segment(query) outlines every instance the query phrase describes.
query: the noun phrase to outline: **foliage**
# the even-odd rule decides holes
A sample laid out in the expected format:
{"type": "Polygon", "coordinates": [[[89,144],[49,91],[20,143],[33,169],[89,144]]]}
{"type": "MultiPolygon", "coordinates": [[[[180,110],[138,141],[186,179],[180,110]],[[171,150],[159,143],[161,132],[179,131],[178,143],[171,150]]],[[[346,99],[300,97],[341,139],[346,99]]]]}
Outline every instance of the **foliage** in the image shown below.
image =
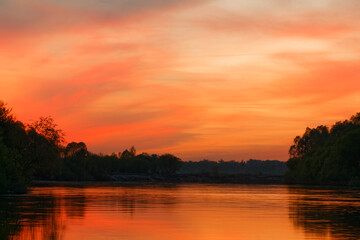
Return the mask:
{"type": "MultiPolygon", "coordinates": [[[[167,177],[180,173],[187,173],[200,169],[200,173],[209,170],[214,176],[240,169],[252,173],[261,174],[284,169],[284,165],[277,161],[266,161],[250,160],[246,162],[218,162],[204,161],[197,163],[191,162],[185,163],[179,158],[169,153],[161,155],[144,153],[138,154],[134,146],[117,154],[104,155],[89,152],[85,143],[81,142],[72,142],[64,146],[64,132],[58,128],[52,117],[41,117],[36,121],[26,125],[16,119],[7,105],[0,100],[0,193],[19,192],[25,192],[32,179],[41,180],[58,180],[81,181],[94,180],[105,181],[110,180],[120,175],[151,175],[167,177]]],[[[309,130],[309,139],[304,144],[301,138],[294,148],[294,155],[310,143],[315,146],[321,145],[322,134],[313,144],[313,135],[320,135],[309,130]]],[[[336,131],[342,131],[339,126],[336,131]]],[[[326,133],[326,127],[322,132],[326,133]]]]}
{"type": "Polygon", "coordinates": [[[58,129],[52,117],[40,117],[40,119],[25,126],[22,122],[16,120],[12,114],[12,110],[7,108],[6,104],[0,101],[0,193],[13,192],[24,192],[33,178],[40,180],[72,180],[76,181],[91,180],[111,180],[113,175],[122,174],[146,174],[169,175],[175,174],[181,164],[181,160],[170,154],[166,154],[161,156],[144,153],[137,155],[135,147],[131,147],[118,154],[105,155],[99,154],[99,155],[88,152],[86,144],[82,142],[71,142],[64,148],[64,134],[62,130],[58,129]]]}
{"type": "Polygon", "coordinates": [[[53,118],[49,116],[47,117],[40,117],[38,121],[34,121],[31,123],[27,125],[29,129],[34,131],[38,134],[45,137],[49,142],[57,146],[59,146],[66,141],[64,139],[64,134],[62,130],[58,129],[57,130],[57,126],[54,122],[53,118]]]}
{"type": "Polygon", "coordinates": [[[173,155],[169,154],[163,154],[165,155],[161,155],[158,160],[158,166],[157,170],[160,174],[167,175],[171,175],[175,174],[177,170],[181,167],[181,163],[180,159],[173,155]]]}
{"type": "Polygon", "coordinates": [[[73,180],[77,181],[88,180],[111,180],[113,175],[130,174],[147,174],[166,175],[166,176],[175,174],[181,164],[181,160],[178,158],[170,154],[166,154],[159,157],[156,155],[150,155],[146,153],[142,153],[136,156],[136,150],[134,147],[124,150],[121,154],[115,155],[117,154],[105,155],[99,154],[99,155],[88,152],[85,144],[72,142],[68,144],[64,150],[64,154],[62,168],[62,174],[58,176],[58,180],[73,180]]]}
{"type": "Polygon", "coordinates": [[[181,174],[203,174],[216,176],[221,175],[229,175],[242,174],[253,175],[276,176],[283,176],[287,170],[286,163],[276,160],[264,160],[266,161],[250,159],[247,161],[225,161],[221,160],[217,162],[215,161],[204,160],[197,162],[192,161],[183,163],[181,168],[178,172],[181,174]]]}
{"type": "Polygon", "coordinates": [[[16,121],[12,114],[11,109],[7,108],[5,104],[0,101],[0,193],[13,192],[25,192],[29,181],[31,178],[31,170],[27,169],[27,166],[24,158],[22,157],[25,151],[26,143],[26,134],[22,124],[16,121]]]}
{"type": "Polygon", "coordinates": [[[21,156],[14,150],[7,148],[3,143],[1,138],[0,140],[0,193],[11,192],[17,192],[21,193],[26,191],[27,181],[28,180],[26,176],[25,171],[21,163],[21,156]]]}
{"type": "Polygon", "coordinates": [[[66,147],[64,151],[64,153],[65,157],[61,160],[63,160],[63,166],[62,177],[66,180],[84,180],[88,179],[87,168],[87,159],[88,153],[86,145],[82,142],[78,143],[74,142],[70,142],[66,147]]]}
{"type": "Polygon", "coordinates": [[[60,157],[60,152],[57,146],[52,142],[48,140],[45,136],[41,135],[34,131],[34,129],[27,130],[28,140],[28,147],[26,153],[25,159],[27,159],[29,163],[34,170],[34,175],[36,179],[43,179],[50,180],[54,179],[56,175],[58,175],[61,166],[60,157]]]}
{"type": "Polygon", "coordinates": [[[12,109],[7,108],[6,104],[2,101],[0,99],[0,124],[3,125],[5,123],[13,122],[14,120],[14,118],[12,114],[12,109]]]}
{"type": "Polygon", "coordinates": [[[40,179],[53,179],[58,173],[60,169],[59,160],[60,155],[58,144],[61,138],[56,137],[52,139],[48,135],[44,135],[46,132],[41,130],[41,126],[46,126],[47,132],[56,132],[61,136],[61,131],[56,129],[50,129],[56,125],[50,119],[45,125],[44,119],[38,121],[37,127],[33,126],[26,128],[22,122],[16,120],[12,114],[12,110],[7,108],[6,104],[0,101],[0,181],[0,192],[24,192],[31,181],[34,177],[40,179]]]}
{"type": "Polygon", "coordinates": [[[360,112],[350,118],[350,120],[346,120],[342,122],[336,122],[329,131],[327,127],[321,126],[312,129],[307,128],[303,136],[297,136],[294,140],[294,144],[289,149],[290,158],[287,163],[289,171],[285,174],[286,180],[290,183],[315,184],[337,184],[360,185],[360,112]]]}

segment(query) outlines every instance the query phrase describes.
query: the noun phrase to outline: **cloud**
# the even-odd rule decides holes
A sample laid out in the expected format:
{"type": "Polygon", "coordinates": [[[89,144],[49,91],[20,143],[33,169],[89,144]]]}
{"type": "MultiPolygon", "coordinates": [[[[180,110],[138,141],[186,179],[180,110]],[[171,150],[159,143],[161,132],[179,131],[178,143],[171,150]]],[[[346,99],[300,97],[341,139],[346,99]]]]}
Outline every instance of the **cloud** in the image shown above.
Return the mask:
{"type": "Polygon", "coordinates": [[[357,44],[359,29],[358,3],[351,1],[301,1],[223,1],[135,0],[107,1],[93,0],[63,1],[57,0],[41,1],[37,0],[23,1],[0,1],[0,65],[0,93],[23,121],[27,121],[43,115],[53,115],[60,127],[64,128],[69,141],[86,141],[91,151],[109,153],[119,151],[134,144],[140,151],[175,153],[187,160],[205,158],[217,159],[278,158],[285,160],[293,137],[302,133],[306,126],[328,123],[348,117],[358,108],[356,97],[359,92],[359,48],[357,44]]]}
{"type": "Polygon", "coordinates": [[[350,95],[360,90],[360,82],[359,84],[360,73],[359,69],[360,65],[358,60],[345,60],[341,61],[328,59],[326,52],[323,56],[320,54],[296,54],[287,53],[285,54],[278,54],[274,57],[293,62],[303,69],[303,71],[288,76],[276,83],[277,88],[274,88],[274,95],[278,95],[281,91],[281,96],[284,97],[300,98],[304,96],[310,101],[309,104],[316,102],[333,100],[337,98],[343,97],[346,95],[350,95]]]}
{"type": "Polygon", "coordinates": [[[270,37],[285,38],[302,38],[323,39],[346,36],[348,34],[354,33],[360,31],[360,25],[355,23],[354,24],[354,19],[359,19],[359,17],[356,13],[352,14],[353,18],[341,18],[344,13],[328,13],[321,11],[300,13],[291,15],[286,15],[267,12],[263,14],[255,13],[251,15],[239,13],[235,11],[227,9],[217,9],[193,20],[194,24],[202,26],[209,30],[219,32],[228,32],[231,34],[243,34],[243,37],[247,38],[252,36],[256,36],[260,38],[270,37]]]}
{"type": "Polygon", "coordinates": [[[62,30],[83,27],[87,25],[94,25],[110,23],[121,21],[133,20],[139,17],[148,17],[148,14],[153,15],[159,14],[163,11],[180,8],[184,8],[199,4],[204,1],[156,0],[152,1],[138,0],[122,0],[116,1],[88,0],[86,1],[82,0],[72,1],[68,0],[62,1],[55,0],[41,1],[37,0],[27,1],[19,1],[6,0],[1,3],[0,13],[1,27],[2,31],[16,32],[20,31],[29,33],[33,33],[39,31],[45,31],[57,29],[62,30]]]}

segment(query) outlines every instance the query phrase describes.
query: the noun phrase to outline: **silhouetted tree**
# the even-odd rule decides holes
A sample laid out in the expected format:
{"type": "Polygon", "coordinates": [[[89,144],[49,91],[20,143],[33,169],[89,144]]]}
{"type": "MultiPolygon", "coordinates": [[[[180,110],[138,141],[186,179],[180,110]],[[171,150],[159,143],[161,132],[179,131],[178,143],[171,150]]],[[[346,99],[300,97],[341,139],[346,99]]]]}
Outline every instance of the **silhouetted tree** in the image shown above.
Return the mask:
{"type": "Polygon", "coordinates": [[[313,149],[324,144],[327,139],[329,135],[329,131],[327,127],[322,125],[312,129],[310,128],[306,128],[306,130],[303,136],[301,137],[299,136],[295,137],[294,141],[294,145],[291,146],[289,152],[291,158],[296,158],[301,157],[308,153],[313,149]]]}
{"type": "Polygon", "coordinates": [[[66,147],[64,151],[65,151],[65,156],[64,160],[62,173],[64,178],[67,180],[89,180],[92,178],[91,177],[88,172],[87,159],[88,155],[88,151],[86,146],[85,143],[81,142],[78,143],[74,142],[70,142],[66,147]]]}
{"type": "Polygon", "coordinates": [[[88,153],[87,147],[85,143],[81,142],[77,143],[76,142],[72,142],[68,144],[65,149],[65,156],[67,157],[71,157],[75,156],[78,158],[80,158],[85,159],[88,153]]]}
{"type": "Polygon", "coordinates": [[[360,185],[360,112],[348,119],[342,122],[336,122],[330,131],[324,125],[313,129],[307,128],[303,136],[294,138],[294,143],[289,150],[290,158],[287,163],[288,171],[285,176],[288,182],[293,183],[314,184],[341,184],[360,185]]]}
{"type": "Polygon", "coordinates": [[[27,125],[27,131],[29,139],[29,157],[35,168],[35,178],[40,179],[46,179],[50,180],[55,178],[60,172],[61,166],[60,155],[61,145],[64,141],[64,134],[57,126],[54,122],[53,118],[49,117],[40,117],[39,120],[33,122],[27,125]]]}
{"type": "Polygon", "coordinates": [[[134,146],[132,146],[129,151],[128,149],[127,149],[122,152],[120,158],[121,159],[127,160],[130,159],[134,158],[136,155],[136,150],[134,146]]]}
{"type": "Polygon", "coordinates": [[[32,130],[33,130],[40,135],[44,136],[48,141],[57,146],[60,146],[64,141],[64,134],[62,130],[57,128],[57,126],[54,122],[53,118],[49,116],[47,117],[41,117],[36,121],[31,122],[33,123],[28,124],[28,128],[32,130]]]}
{"type": "Polygon", "coordinates": [[[26,162],[25,156],[27,144],[27,136],[22,123],[18,121],[16,121],[12,114],[12,110],[8,108],[4,102],[0,101],[0,193],[9,192],[25,192],[32,175],[31,165],[26,162]]]}
{"type": "Polygon", "coordinates": [[[30,162],[35,171],[34,176],[38,179],[43,179],[50,180],[55,178],[59,174],[60,170],[60,153],[58,147],[49,141],[48,139],[34,131],[34,129],[28,130],[28,135],[29,143],[25,158],[30,162]]]}
{"type": "Polygon", "coordinates": [[[171,175],[175,174],[178,169],[180,169],[181,165],[181,159],[171,154],[164,154],[159,157],[158,162],[157,169],[158,173],[165,175],[171,175]]]}
{"type": "Polygon", "coordinates": [[[4,102],[0,100],[0,124],[2,125],[6,123],[11,123],[15,121],[12,113],[12,109],[8,108],[4,102]]]}

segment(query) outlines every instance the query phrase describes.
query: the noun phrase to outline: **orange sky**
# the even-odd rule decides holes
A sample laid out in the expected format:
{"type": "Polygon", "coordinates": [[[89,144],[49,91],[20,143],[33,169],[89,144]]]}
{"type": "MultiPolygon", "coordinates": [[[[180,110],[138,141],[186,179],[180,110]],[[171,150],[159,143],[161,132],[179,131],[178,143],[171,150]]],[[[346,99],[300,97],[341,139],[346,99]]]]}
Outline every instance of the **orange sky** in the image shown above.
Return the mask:
{"type": "Polygon", "coordinates": [[[267,0],[236,1],[232,0],[49,0],[5,0],[0,2],[0,97],[11,106],[19,119],[26,122],[42,116],[51,115],[65,132],[68,141],[85,141],[90,151],[108,153],[121,151],[133,145],[141,152],[160,153],[171,152],[186,160],[212,159],[239,160],[250,158],[287,160],[287,149],[295,136],[303,133],[306,127],[332,123],[349,117],[359,111],[360,97],[360,0],[319,0],[315,1],[267,0]]]}

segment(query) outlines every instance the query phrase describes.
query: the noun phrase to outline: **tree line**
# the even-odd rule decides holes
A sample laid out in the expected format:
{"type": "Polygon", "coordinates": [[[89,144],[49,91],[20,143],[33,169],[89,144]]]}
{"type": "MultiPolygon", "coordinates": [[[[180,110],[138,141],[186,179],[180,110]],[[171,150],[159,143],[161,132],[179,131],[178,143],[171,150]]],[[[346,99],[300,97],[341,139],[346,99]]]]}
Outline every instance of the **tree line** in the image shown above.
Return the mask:
{"type": "Polygon", "coordinates": [[[164,154],[162,155],[142,153],[137,155],[134,147],[119,153],[110,155],[96,154],[89,152],[85,143],[81,142],[71,142],[65,146],[64,135],[63,131],[59,129],[51,117],[40,117],[40,119],[29,124],[25,124],[15,118],[10,108],[2,101],[0,101],[0,193],[13,192],[19,193],[25,192],[33,179],[42,180],[71,180],[75,181],[94,180],[111,180],[112,175],[129,173],[152,174],[167,176],[174,174],[180,168],[182,161],[177,157],[171,154],[164,154]]]}
{"type": "Polygon", "coordinates": [[[108,155],[96,154],[88,151],[86,144],[82,142],[72,142],[65,144],[63,131],[56,125],[52,117],[41,117],[36,121],[26,124],[16,119],[11,110],[4,102],[0,100],[0,193],[11,192],[25,192],[32,180],[84,181],[100,181],[117,180],[119,176],[137,175],[141,179],[140,175],[155,176],[165,179],[176,174],[180,176],[191,175],[220,177],[226,175],[234,175],[238,174],[251,175],[282,176],[286,170],[285,162],[252,160],[239,162],[233,161],[226,162],[222,160],[218,162],[205,160],[198,162],[184,162],[179,158],[171,154],[151,154],[145,153],[137,154],[136,149],[132,147],[121,152],[108,155]]]}
{"type": "Polygon", "coordinates": [[[224,161],[217,162],[205,160],[198,162],[184,162],[179,158],[171,154],[158,155],[145,153],[137,154],[136,149],[132,147],[121,152],[108,155],[98,154],[89,152],[85,143],[81,142],[71,142],[65,146],[64,133],[57,126],[51,117],[41,117],[36,121],[25,124],[15,118],[11,110],[4,102],[0,100],[0,193],[13,192],[25,192],[27,188],[33,179],[42,180],[91,181],[91,180],[100,181],[113,180],[112,176],[131,174],[142,174],[162,176],[171,176],[177,174],[209,174],[213,176],[228,174],[242,174],[282,176],[285,172],[284,177],[287,183],[310,184],[360,185],[360,112],[353,116],[348,120],[336,122],[331,128],[321,125],[315,128],[306,128],[304,135],[295,137],[294,143],[289,150],[290,159],[285,163],[278,161],[270,161],[250,160],[246,162],[224,161]]]}
{"type": "Polygon", "coordinates": [[[200,174],[217,176],[218,175],[233,175],[240,174],[264,176],[283,176],[287,170],[286,163],[276,160],[260,160],[250,159],[247,161],[226,161],[222,160],[218,161],[211,161],[206,159],[201,161],[194,161],[184,162],[182,166],[178,171],[179,174],[200,174]]]}
{"type": "Polygon", "coordinates": [[[360,185],[360,113],[357,113],[348,120],[336,122],[331,128],[321,125],[315,128],[306,128],[304,135],[295,137],[294,144],[290,147],[289,152],[290,158],[287,163],[288,171],[285,176],[286,181],[289,183],[312,184],[358,185],[360,185]]]}

